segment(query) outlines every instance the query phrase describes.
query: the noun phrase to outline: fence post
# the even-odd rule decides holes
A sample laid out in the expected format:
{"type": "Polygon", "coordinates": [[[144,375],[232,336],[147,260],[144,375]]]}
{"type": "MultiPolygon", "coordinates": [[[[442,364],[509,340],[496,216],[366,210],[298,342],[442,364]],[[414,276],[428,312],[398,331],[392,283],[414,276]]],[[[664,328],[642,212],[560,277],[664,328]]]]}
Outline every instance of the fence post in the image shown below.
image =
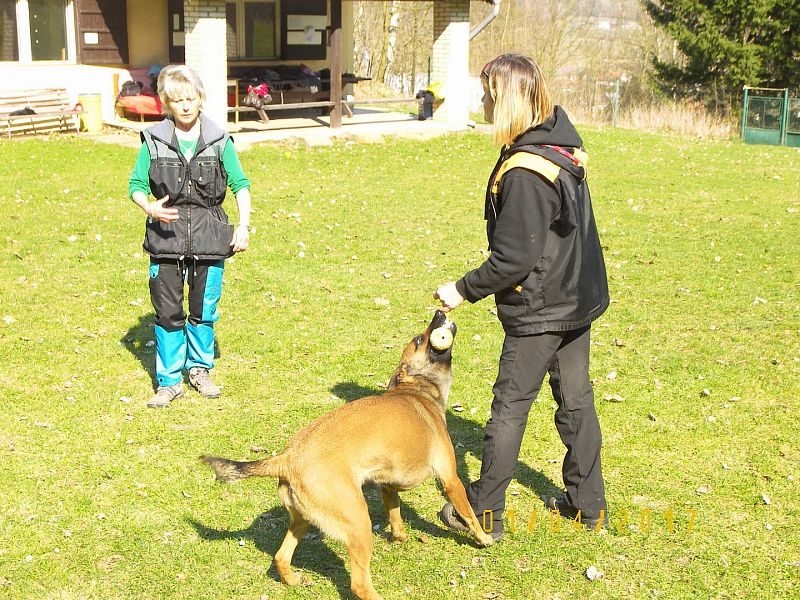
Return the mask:
{"type": "Polygon", "coordinates": [[[743,106],[742,111],[741,134],[741,139],[745,142],[745,133],[746,123],[748,108],[748,92],[749,88],[746,84],[743,87],[743,106]]]}
{"type": "Polygon", "coordinates": [[[615,89],[613,107],[613,126],[615,129],[618,125],[618,117],[619,99],[619,95],[620,81],[621,80],[617,79],[615,85],[615,89]]]}
{"type": "Polygon", "coordinates": [[[784,94],[782,110],[781,127],[780,143],[782,146],[786,146],[787,139],[788,118],[789,108],[789,88],[784,88],[784,94]]]}

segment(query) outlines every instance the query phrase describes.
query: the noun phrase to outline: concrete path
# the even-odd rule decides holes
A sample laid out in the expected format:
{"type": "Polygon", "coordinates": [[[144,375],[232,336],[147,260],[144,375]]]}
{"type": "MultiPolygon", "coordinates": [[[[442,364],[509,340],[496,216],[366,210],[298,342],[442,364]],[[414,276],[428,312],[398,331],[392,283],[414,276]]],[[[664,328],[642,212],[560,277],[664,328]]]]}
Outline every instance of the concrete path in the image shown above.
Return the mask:
{"type": "MultiPolygon", "coordinates": [[[[343,117],[341,129],[330,129],[328,116],[308,116],[309,109],[289,115],[272,118],[265,124],[257,120],[242,120],[238,123],[229,122],[229,131],[234,137],[238,152],[246,151],[257,143],[301,143],[310,146],[324,146],[332,144],[336,140],[347,140],[364,143],[381,143],[388,137],[399,137],[423,140],[450,133],[469,130],[449,123],[430,119],[421,122],[416,116],[405,113],[356,108],[353,117],[343,117]]],[[[96,134],[80,134],[103,143],[112,143],[137,148],[141,145],[139,131],[154,124],[154,120],[143,123],[127,121],[120,124],[107,124],[103,132],[96,134]]]]}

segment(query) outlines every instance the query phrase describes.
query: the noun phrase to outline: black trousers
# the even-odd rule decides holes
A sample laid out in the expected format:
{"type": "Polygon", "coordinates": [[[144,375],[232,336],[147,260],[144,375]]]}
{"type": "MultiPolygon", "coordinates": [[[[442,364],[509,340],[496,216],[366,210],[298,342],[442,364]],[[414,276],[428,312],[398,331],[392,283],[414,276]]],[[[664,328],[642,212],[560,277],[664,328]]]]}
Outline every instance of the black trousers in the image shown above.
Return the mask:
{"type": "Polygon", "coordinates": [[[479,515],[490,509],[496,527],[502,527],[502,513],[505,508],[505,493],[514,473],[531,405],[540,390],[546,373],[556,402],[555,423],[562,441],[567,449],[561,470],[567,497],[571,504],[582,511],[583,517],[598,517],[600,510],[607,510],[600,459],[601,435],[589,373],[590,326],[578,330],[521,337],[506,336],[501,354],[490,418],[486,426],[480,479],[467,486],[467,493],[474,511],[479,515]]]}

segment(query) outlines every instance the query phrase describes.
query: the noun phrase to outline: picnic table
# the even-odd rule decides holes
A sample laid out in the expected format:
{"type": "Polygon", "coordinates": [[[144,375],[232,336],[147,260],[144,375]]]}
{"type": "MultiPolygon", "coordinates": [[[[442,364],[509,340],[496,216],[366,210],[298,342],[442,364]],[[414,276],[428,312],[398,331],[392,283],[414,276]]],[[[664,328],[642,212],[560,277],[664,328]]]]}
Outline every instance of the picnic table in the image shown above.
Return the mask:
{"type": "MultiPolygon", "coordinates": [[[[321,86],[307,85],[303,80],[291,79],[268,80],[272,102],[259,109],[246,106],[240,106],[239,96],[247,91],[241,84],[241,78],[228,78],[227,85],[235,87],[233,106],[229,106],[228,111],[234,113],[235,122],[238,122],[238,116],[240,112],[255,111],[263,123],[269,123],[268,111],[302,109],[328,109],[334,107],[336,103],[330,99],[330,79],[319,79],[321,86]]],[[[371,80],[371,78],[348,75],[343,75],[342,80],[342,85],[353,84],[371,80]]],[[[343,110],[352,118],[352,111],[348,103],[342,103],[343,110]]]]}

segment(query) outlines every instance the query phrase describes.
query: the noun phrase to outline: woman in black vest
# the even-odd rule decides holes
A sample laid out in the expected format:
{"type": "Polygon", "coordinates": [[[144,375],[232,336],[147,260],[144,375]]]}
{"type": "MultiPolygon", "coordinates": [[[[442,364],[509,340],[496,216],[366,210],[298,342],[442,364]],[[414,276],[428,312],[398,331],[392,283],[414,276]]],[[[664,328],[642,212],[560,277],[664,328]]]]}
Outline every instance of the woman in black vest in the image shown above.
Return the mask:
{"type": "Polygon", "coordinates": [[[184,394],[182,371],[187,370],[189,385],[205,397],[217,398],[221,389],[212,382],[209,371],[214,367],[214,324],[219,318],[217,307],[221,294],[225,259],[248,248],[251,210],[250,183],[244,174],[230,135],[200,112],[206,96],[202,82],[195,71],[185,65],[170,65],[160,71],[157,87],[167,118],[142,133],[142,145],[129,184],[130,198],[147,216],[146,233],[143,248],[150,256],[149,278],[151,299],[155,312],[156,361],[157,392],[148,403],[149,407],[165,407],[184,394]],[[228,188],[236,196],[239,218],[238,226],[231,224],[222,206],[228,188]],[[184,287],[188,283],[189,309],[188,319],[183,305],[184,287]]]}
{"type": "MultiPolygon", "coordinates": [[[[493,126],[493,140],[501,146],[500,156],[489,180],[486,195],[485,214],[490,253],[485,262],[456,281],[443,284],[433,293],[446,310],[453,310],[465,300],[476,302],[493,293],[505,335],[489,420],[486,427],[480,478],[466,487],[475,514],[483,514],[484,526],[496,539],[502,535],[505,492],[513,476],[529,411],[547,373],[557,406],[555,424],[567,450],[563,464],[564,497],[546,499],[549,508],[592,528],[608,525],[607,510],[600,459],[601,435],[589,375],[590,324],[609,306],[606,272],[588,190],[582,141],[563,109],[555,105],[537,64],[526,56],[507,54],[490,61],[482,71],[484,116],[493,126]]],[[[439,514],[446,526],[462,530],[465,524],[449,502],[439,514]]]]}

